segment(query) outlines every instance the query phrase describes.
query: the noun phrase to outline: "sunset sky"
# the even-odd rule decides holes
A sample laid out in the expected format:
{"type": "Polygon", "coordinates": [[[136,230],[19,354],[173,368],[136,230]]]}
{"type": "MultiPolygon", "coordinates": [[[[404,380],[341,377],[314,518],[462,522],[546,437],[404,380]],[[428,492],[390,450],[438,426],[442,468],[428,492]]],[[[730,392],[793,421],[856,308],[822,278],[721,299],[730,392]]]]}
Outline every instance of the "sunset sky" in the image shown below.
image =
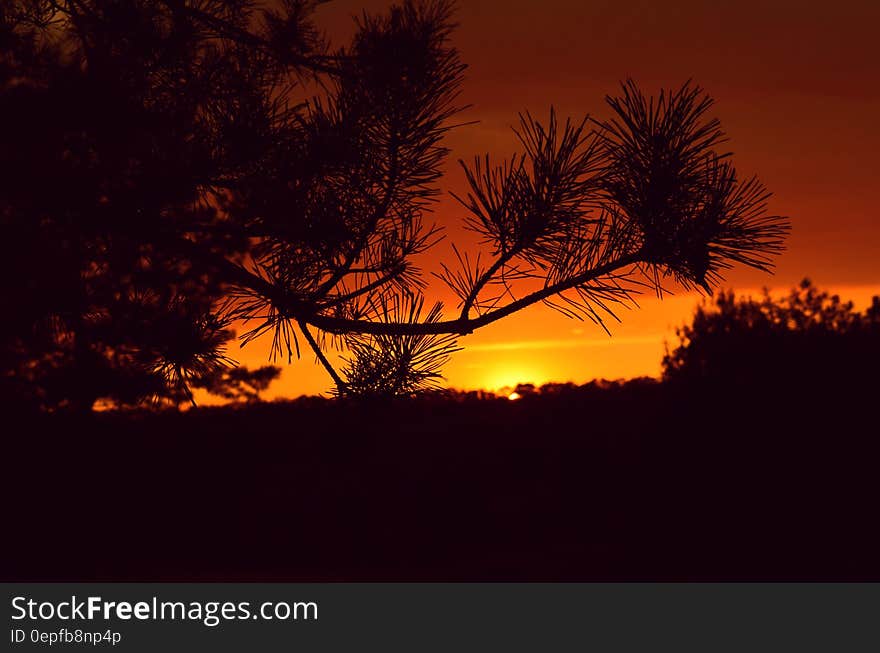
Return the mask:
{"type": "MultiPolygon", "coordinates": [[[[511,128],[521,110],[546,117],[552,103],[563,117],[608,116],[603,96],[616,92],[619,80],[631,77],[648,93],[692,79],[716,99],[714,111],[729,136],[737,170],[746,175],[756,173],[773,193],[770,212],[791,217],[793,230],[774,277],[738,267],[727,276],[725,286],[752,293],[766,285],[783,292],[807,275],[819,285],[863,305],[880,290],[880,228],[877,211],[880,93],[880,42],[875,34],[880,21],[880,1],[868,0],[816,3],[787,1],[577,1],[470,0],[460,3],[454,42],[468,66],[461,102],[474,105],[460,118],[480,122],[454,131],[447,141],[453,152],[443,190],[463,191],[465,178],[454,161],[489,152],[497,161],[517,150],[511,128]]],[[[444,370],[450,387],[494,389],[522,382],[574,381],[658,374],[665,340],[673,341],[675,327],[689,320],[698,297],[680,293],[664,302],[645,296],[640,310],[624,310],[611,338],[592,324],[569,320],[539,305],[488,327],[460,341],[464,348],[444,370]]],[[[427,272],[439,269],[438,261],[452,261],[451,241],[475,254],[476,240],[458,227],[465,212],[447,195],[437,207],[434,220],[446,228],[447,238],[420,263],[427,272]]],[[[266,397],[314,394],[328,390],[331,384],[324,371],[308,356],[288,366],[266,397]]],[[[362,10],[381,11],[391,3],[361,0],[335,0],[319,7],[315,17],[335,43],[342,44],[353,31],[352,16],[362,10]]],[[[232,354],[247,366],[265,364],[268,347],[258,342],[232,354]]],[[[452,311],[456,302],[442,286],[431,284],[427,298],[443,300],[452,311]]]]}

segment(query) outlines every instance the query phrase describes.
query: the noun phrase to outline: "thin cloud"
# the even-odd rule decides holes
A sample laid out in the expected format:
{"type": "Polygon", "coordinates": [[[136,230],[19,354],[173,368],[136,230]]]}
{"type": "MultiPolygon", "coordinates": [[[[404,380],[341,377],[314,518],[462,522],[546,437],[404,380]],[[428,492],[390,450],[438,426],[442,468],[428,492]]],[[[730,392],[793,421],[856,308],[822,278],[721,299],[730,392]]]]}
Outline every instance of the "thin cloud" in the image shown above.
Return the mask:
{"type": "Polygon", "coordinates": [[[543,340],[517,341],[469,345],[457,355],[461,356],[469,352],[475,352],[521,350],[534,350],[572,348],[597,347],[615,345],[660,344],[664,337],[663,333],[638,337],[620,337],[601,339],[565,339],[543,340]]]}

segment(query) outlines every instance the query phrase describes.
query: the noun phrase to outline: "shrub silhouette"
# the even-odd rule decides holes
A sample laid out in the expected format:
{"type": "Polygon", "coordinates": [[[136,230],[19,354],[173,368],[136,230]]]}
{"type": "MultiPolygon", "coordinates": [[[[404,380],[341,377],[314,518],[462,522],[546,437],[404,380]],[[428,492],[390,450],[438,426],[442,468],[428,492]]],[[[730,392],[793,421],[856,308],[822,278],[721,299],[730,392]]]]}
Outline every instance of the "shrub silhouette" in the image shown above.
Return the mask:
{"type": "Polygon", "coordinates": [[[412,260],[436,244],[440,229],[427,223],[447,154],[442,139],[454,125],[464,65],[451,43],[452,5],[444,0],[403,3],[382,16],[363,15],[351,44],[333,50],[312,20],[313,1],[216,0],[209,2],[159,0],[13,0],[0,7],[0,169],[0,215],[6,248],[0,262],[7,316],[2,326],[3,395],[42,406],[90,408],[98,398],[133,404],[153,396],[175,402],[192,398],[192,386],[214,387],[232,361],[225,352],[237,320],[247,324],[242,344],[269,332],[272,357],[301,355],[301,340],[325,366],[339,393],[408,394],[434,385],[457,337],[539,302],[600,323],[646,285],[660,292],[667,280],[709,288],[735,262],[767,270],[782,245],[788,222],[765,213],[766,191],[754,178],[741,178],[719,146],[725,139],[708,96],[691,83],[648,99],[631,80],[608,102],[613,117],[606,121],[521,118],[518,134],[524,153],[498,166],[482,158],[464,167],[470,189],[461,199],[468,227],[483,236],[487,257],[459,251],[458,261],[438,273],[460,299],[455,317],[444,318],[437,303],[423,313],[425,279],[412,260]],[[350,352],[350,364],[337,372],[325,354],[336,345],[350,352]]]}
{"type": "Polygon", "coordinates": [[[663,362],[665,379],[672,382],[740,384],[746,386],[776,386],[780,393],[791,387],[800,388],[811,387],[825,391],[843,387],[877,388],[880,359],[880,297],[874,297],[872,305],[863,312],[855,311],[852,303],[818,289],[807,279],[785,297],[775,300],[766,289],[760,298],[736,297],[732,291],[720,292],[712,304],[705,303],[698,308],[691,324],[677,330],[679,345],[666,353],[663,362]]]}

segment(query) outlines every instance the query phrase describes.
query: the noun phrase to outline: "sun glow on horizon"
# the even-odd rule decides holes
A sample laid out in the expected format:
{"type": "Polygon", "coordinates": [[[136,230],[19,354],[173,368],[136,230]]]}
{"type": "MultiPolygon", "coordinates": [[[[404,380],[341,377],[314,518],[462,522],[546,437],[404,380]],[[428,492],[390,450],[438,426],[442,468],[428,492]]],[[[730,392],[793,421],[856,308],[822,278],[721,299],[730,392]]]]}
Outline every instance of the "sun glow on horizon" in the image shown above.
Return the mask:
{"type": "MultiPolygon", "coordinates": [[[[625,313],[622,324],[612,325],[612,337],[607,337],[593,325],[576,323],[550,310],[539,307],[524,311],[459,341],[463,349],[452,356],[442,372],[442,386],[464,391],[481,390],[508,397],[519,384],[573,383],[582,384],[598,378],[614,380],[644,376],[659,377],[665,348],[664,343],[675,344],[675,327],[690,322],[701,297],[693,293],[681,293],[664,299],[644,298],[639,309],[625,313]]],[[[282,377],[263,394],[264,400],[289,399],[305,395],[330,395],[332,380],[322,366],[307,353],[288,365],[285,360],[277,363],[282,369],[282,377]]],[[[254,368],[273,362],[267,356],[271,343],[271,334],[242,348],[231,342],[228,352],[242,364],[254,368]]],[[[854,302],[858,310],[865,310],[874,295],[880,294],[880,284],[848,285],[823,284],[818,286],[854,302]]],[[[227,401],[197,389],[196,400],[200,406],[221,404],[227,401]]],[[[793,286],[785,280],[774,283],[773,296],[783,296],[793,286]]],[[[760,296],[761,290],[754,286],[734,287],[738,295],[760,296]]],[[[328,356],[338,370],[343,366],[342,353],[331,351],[328,356]]]]}
{"type": "Polygon", "coordinates": [[[539,386],[551,381],[550,375],[536,365],[514,361],[507,362],[503,360],[489,369],[485,370],[485,374],[478,374],[474,375],[475,380],[482,376],[482,385],[478,380],[475,385],[480,385],[486,390],[493,392],[499,392],[506,389],[510,390],[522,384],[532,384],[539,386]]]}

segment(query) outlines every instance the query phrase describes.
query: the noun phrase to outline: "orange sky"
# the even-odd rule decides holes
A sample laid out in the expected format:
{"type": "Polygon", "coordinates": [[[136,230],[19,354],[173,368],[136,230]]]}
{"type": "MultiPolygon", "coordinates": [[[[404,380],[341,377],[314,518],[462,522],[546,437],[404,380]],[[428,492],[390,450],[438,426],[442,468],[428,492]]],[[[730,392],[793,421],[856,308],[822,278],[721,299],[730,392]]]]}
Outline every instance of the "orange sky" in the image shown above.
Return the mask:
{"type": "MultiPolygon", "coordinates": [[[[875,0],[841,0],[831,3],[783,1],[671,0],[655,1],[461,0],[454,42],[468,66],[462,101],[475,105],[460,118],[481,122],[455,131],[446,141],[453,151],[444,190],[462,191],[465,181],[454,160],[488,152],[499,159],[515,152],[516,142],[510,130],[521,110],[545,117],[552,103],[562,116],[607,115],[603,99],[628,75],[650,92],[692,79],[716,98],[715,112],[728,134],[738,170],[745,174],[757,173],[773,194],[770,211],[792,217],[793,231],[774,277],[741,268],[731,271],[724,285],[745,291],[766,285],[783,290],[807,275],[819,285],[864,304],[880,290],[880,228],[877,211],[880,93],[880,42],[875,32],[880,22],[880,3],[875,0]]],[[[662,302],[646,297],[640,310],[624,311],[611,339],[593,324],[571,321],[539,305],[490,326],[460,341],[464,348],[444,370],[450,387],[494,388],[519,382],[576,381],[658,373],[664,340],[673,338],[673,328],[688,320],[698,298],[684,294],[662,302]]],[[[326,374],[307,357],[286,367],[267,397],[320,393],[331,387],[326,374]]],[[[441,260],[451,261],[451,241],[475,253],[474,237],[458,228],[465,211],[447,197],[437,206],[435,220],[447,228],[447,238],[421,264],[430,271],[441,260]]],[[[377,12],[391,3],[377,0],[335,0],[317,9],[317,20],[335,40],[352,33],[351,16],[363,8],[377,12]]],[[[268,348],[258,342],[233,355],[246,365],[265,364],[268,348]]],[[[443,288],[432,283],[427,294],[453,308],[455,303],[443,288]]]]}

